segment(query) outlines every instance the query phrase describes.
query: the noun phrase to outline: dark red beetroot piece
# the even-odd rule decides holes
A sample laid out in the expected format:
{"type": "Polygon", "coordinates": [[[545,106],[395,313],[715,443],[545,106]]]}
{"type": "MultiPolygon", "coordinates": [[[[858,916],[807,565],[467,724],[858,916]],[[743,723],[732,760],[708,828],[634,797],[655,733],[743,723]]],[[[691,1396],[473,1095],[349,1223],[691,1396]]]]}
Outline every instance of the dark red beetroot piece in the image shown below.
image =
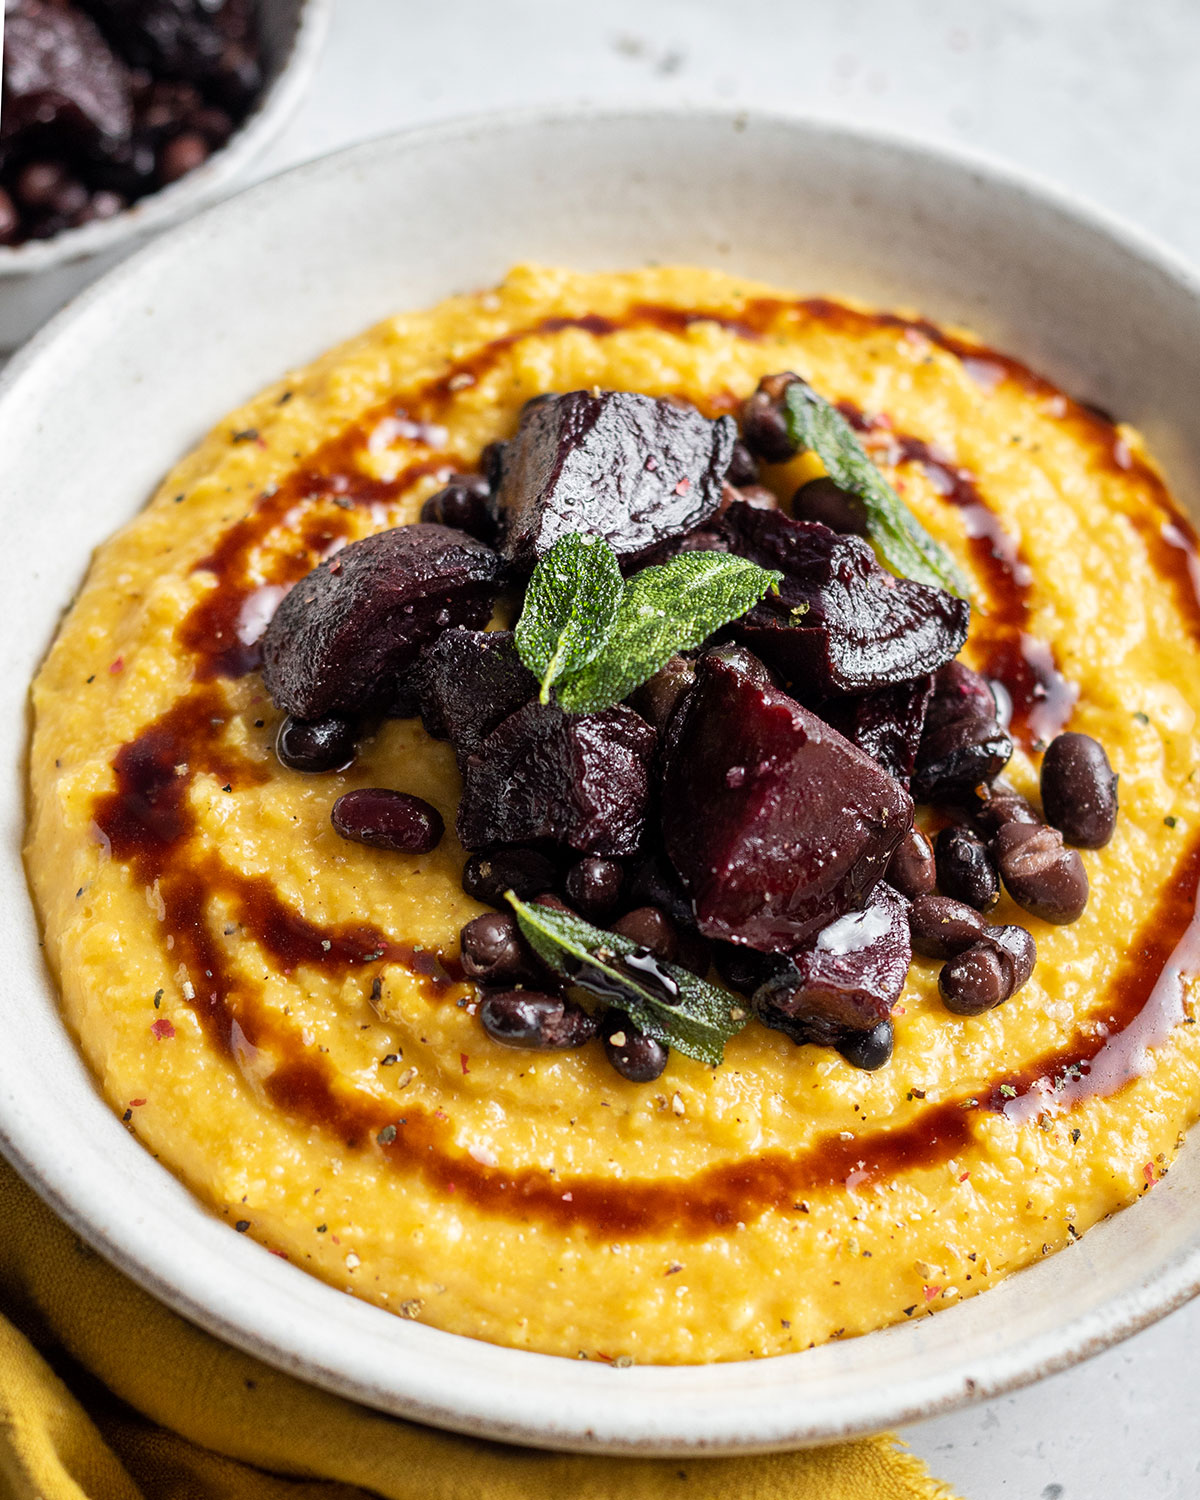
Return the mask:
{"type": "Polygon", "coordinates": [[[878,882],[894,848],[912,825],[913,805],[900,786],[828,725],[772,685],[760,664],[741,647],[722,647],[705,655],[698,663],[696,685],[677,716],[663,781],[662,820],[667,852],[693,898],[699,928],[708,936],[742,943],[767,951],[799,951],[823,927],[863,903],[878,882]]]}
{"type": "Polygon", "coordinates": [[[504,536],[501,549],[508,560],[530,565],[566,533],[578,531],[602,534],[618,554],[637,553],[664,539],[697,526],[716,511],[738,432],[731,417],[710,421],[692,408],[634,393],[577,391],[540,400],[525,407],[518,432],[502,451],[496,501],[504,536]]]}
{"type": "Polygon", "coordinates": [[[253,7],[249,0],[78,0],[84,9],[91,12],[132,64],[157,75],[201,85],[210,98],[237,112],[246,108],[262,86],[263,78],[254,31],[253,7]]]}
{"type": "Polygon", "coordinates": [[[888,1019],[904,985],[912,955],[905,901],[885,884],[878,885],[866,909],[846,914],[822,930],[811,948],[799,954],[753,995],[753,1007],[763,1023],[790,1036],[795,1041],[835,1045],[848,1034],[869,1032],[888,1019]]]}
{"type": "Polygon", "coordinates": [[[0,124],[0,242],[9,243],[55,235],[65,229],[115,215],[135,199],[194,170],[228,139],[263,86],[254,0],[9,0],[6,5],[4,101],[0,124]]]}
{"type": "Polygon", "coordinates": [[[936,673],[912,783],[913,796],[917,801],[971,804],[976,800],[977,789],[997,777],[1012,756],[1012,741],[998,721],[995,697],[985,679],[960,661],[950,661],[936,673]]]}
{"type": "Polygon", "coordinates": [[[5,6],[3,123],[0,138],[6,141],[32,127],[53,131],[55,142],[95,153],[129,135],[132,119],[128,71],[90,19],[75,9],[41,0],[20,0],[20,4],[5,6]]]}
{"type": "Polygon", "coordinates": [[[463,764],[463,792],[458,815],[458,835],[465,848],[478,849],[503,844],[551,840],[586,854],[620,857],[636,853],[642,838],[656,738],[651,726],[623,704],[595,714],[567,715],[554,706],[531,702],[504,720],[463,764]]]}
{"type": "Polygon", "coordinates": [[[939,589],[893,576],[879,565],[870,546],[859,538],[840,535],[819,522],[799,522],[779,513],[736,503],[721,518],[732,552],[785,574],[777,593],[770,594],[736,626],[739,638],[786,678],[805,701],[841,693],[863,693],[925,676],[952,659],[966,640],[970,605],[939,589]]]}
{"type": "Polygon", "coordinates": [[[482,626],[489,618],[499,583],[500,561],[493,551],[464,533],[434,524],[418,523],[381,532],[348,545],[297,583],[283,599],[263,638],[264,682],[276,705],[303,719],[319,719],[334,713],[350,713],[380,705],[423,648],[451,625],[482,626]]]}
{"type": "Polygon", "coordinates": [[[460,760],[477,752],[488,735],[506,718],[536,695],[537,681],[518,658],[511,631],[476,631],[458,627],[447,630],[426,650],[416,671],[422,721],[427,732],[436,738],[450,740],[460,760]]]}
{"type": "Polygon", "coordinates": [[[915,766],[933,681],[932,676],[926,675],[912,682],[881,688],[869,693],[829,700],[821,707],[829,722],[907,788],[915,766]]]}

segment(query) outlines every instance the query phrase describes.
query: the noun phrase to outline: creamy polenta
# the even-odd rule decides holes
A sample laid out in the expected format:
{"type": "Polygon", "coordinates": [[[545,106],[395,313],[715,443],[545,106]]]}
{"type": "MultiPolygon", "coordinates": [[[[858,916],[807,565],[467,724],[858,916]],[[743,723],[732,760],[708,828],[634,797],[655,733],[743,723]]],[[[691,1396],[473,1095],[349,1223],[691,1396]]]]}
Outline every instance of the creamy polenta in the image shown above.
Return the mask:
{"type": "MultiPolygon", "coordinates": [[[[146,510],[100,551],[35,683],[28,868],[67,1018],[109,1102],[143,1143],[233,1228],[351,1294],[454,1333],[573,1357],[674,1363],[768,1356],[927,1314],[1060,1247],[1158,1182],[1200,1107],[1200,1029],[1191,1024],[1196,984],[1170,962],[1193,917],[1200,869],[1200,796],[1194,724],[1200,700],[1200,613],[1190,576],[1191,538],[1137,437],[960,333],[687,268],[599,276],[520,267],[497,290],[396,317],[286,377],[225,420],[172,472],[146,510]],[[992,920],[1028,925],[1040,955],[1032,980],[1004,1006],[972,1020],[950,1015],[938,999],[936,963],[916,959],[896,1015],[893,1061],[876,1074],[754,1024],[734,1038],[718,1070],[673,1053],[661,1079],[639,1086],[614,1075],[596,1045],[557,1054],[518,1053],[492,1043],[474,1017],[474,988],[455,977],[459,928],[482,910],[459,885],[464,855],[451,832],[426,856],[391,854],[339,839],[328,818],[333,800],[352,787],[393,786],[430,801],[453,829],[460,784],[452,750],[410,720],[384,720],[346,772],[306,776],[282,767],[272,749],[279,722],[258,673],[257,641],[283,591],[342,542],[416,518],[424,499],[513,428],[530,396],[591,386],[689,398],[710,416],[735,409],[765,373],[793,368],[856,415],[873,455],[930,531],[953,551],[978,584],[966,659],[1005,683],[1014,701],[1014,783],[1035,796],[1040,746],[1066,722],[1100,740],[1120,776],[1121,815],[1111,844],[1086,856],[1092,898],[1078,923],[1052,928],[1002,901],[992,920]]],[[[784,498],[814,470],[804,457],[766,474],[784,498]]]]}

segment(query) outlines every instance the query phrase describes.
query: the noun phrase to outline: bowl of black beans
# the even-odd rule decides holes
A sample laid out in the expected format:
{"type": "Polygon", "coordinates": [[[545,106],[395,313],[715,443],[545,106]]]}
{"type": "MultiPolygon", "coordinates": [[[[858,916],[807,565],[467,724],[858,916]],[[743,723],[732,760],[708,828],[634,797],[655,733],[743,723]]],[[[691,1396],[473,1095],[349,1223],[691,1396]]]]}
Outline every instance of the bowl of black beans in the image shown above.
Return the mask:
{"type": "Polygon", "coordinates": [[[12,349],[85,283],[127,253],[143,238],[219,195],[270,140],[301,97],[313,73],[331,0],[4,0],[3,101],[0,110],[0,349],[12,349]]]}

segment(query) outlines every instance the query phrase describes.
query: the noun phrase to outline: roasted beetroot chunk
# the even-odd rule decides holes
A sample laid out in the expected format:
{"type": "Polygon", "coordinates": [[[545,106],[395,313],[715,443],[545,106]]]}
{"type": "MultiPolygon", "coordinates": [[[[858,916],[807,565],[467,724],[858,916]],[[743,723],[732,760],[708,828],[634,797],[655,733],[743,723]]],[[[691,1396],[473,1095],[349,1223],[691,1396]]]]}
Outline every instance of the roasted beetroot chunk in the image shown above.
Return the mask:
{"type": "Polygon", "coordinates": [[[922,802],[971,803],[978,788],[992,781],[1003,769],[1013,753],[1012,741],[999,723],[995,698],[985,679],[961,662],[952,660],[936,673],[912,782],[913,797],[922,802]]]}
{"type": "Polygon", "coordinates": [[[460,841],[468,850],[549,839],[585,854],[618,857],[635,854],[642,840],[656,738],[653,729],[633,711],[621,705],[595,714],[567,715],[554,706],[531,702],[504,720],[463,764],[464,783],[457,824],[460,841]]]}
{"type": "Polygon", "coordinates": [[[925,676],[913,682],[882,688],[870,693],[831,700],[824,710],[830,723],[907,788],[915,765],[933,682],[932,676],[925,676]]]}
{"type": "Polygon", "coordinates": [[[114,54],[93,21],[74,8],[38,0],[24,0],[18,5],[5,5],[3,126],[0,132],[6,142],[23,130],[39,129],[50,143],[102,154],[128,136],[132,121],[129,73],[123,62],[114,54]]]}
{"type": "Polygon", "coordinates": [[[913,803],[894,780],[822,720],[771,685],[762,666],[744,648],[722,647],[705,655],[698,664],[696,684],[675,720],[663,783],[663,827],[668,853],[693,899],[698,924],[704,935],[770,951],[797,952],[826,925],[864,902],[881,877],[892,852],[912,824],[913,803]]]}
{"type": "Polygon", "coordinates": [[[733,552],[785,574],[778,591],[759,604],[737,625],[738,638],[795,685],[801,698],[870,691],[927,675],[955,656],[966,639],[970,605],[939,589],[893,576],[879,565],[869,545],[858,537],[841,535],[819,522],[799,522],[779,513],[735,502],[721,518],[733,552]]]}
{"type": "Polygon", "coordinates": [[[821,930],[812,947],[794,957],[754,993],[753,1007],[764,1024],[787,1033],[795,1041],[835,1045],[849,1034],[870,1032],[888,1017],[904,986],[912,954],[905,901],[885,884],[879,884],[865,909],[848,913],[821,930]]]}
{"type": "Polygon", "coordinates": [[[668,537],[695,527],[716,511],[738,433],[731,417],[711,421],[693,409],[635,393],[578,391],[542,399],[526,407],[516,436],[503,448],[497,498],[506,560],[530,565],[568,531],[602,534],[619,555],[639,552],[668,537]]]}
{"type": "Polygon", "coordinates": [[[460,760],[478,751],[486,738],[499,723],[531,699],[537,692],[537,680],[519,660],[511,631],[474,631],[458,627],[446,631],[426,651],[417,672],[421,715],[425,730],[435,738],[450,740],[460,760]]]}
{"type": "Polygon", "coordinates": [[[276,706],[307,720],[383,705],[396,680],[426,645],[450,625],[481,626],[490,618],[502,565],[494,552],[465,533],[435,524],[420,523],[384,531],[351,544],[324,562],[293,587],[281,603],[263,638],[264,682],[276,706]]]}

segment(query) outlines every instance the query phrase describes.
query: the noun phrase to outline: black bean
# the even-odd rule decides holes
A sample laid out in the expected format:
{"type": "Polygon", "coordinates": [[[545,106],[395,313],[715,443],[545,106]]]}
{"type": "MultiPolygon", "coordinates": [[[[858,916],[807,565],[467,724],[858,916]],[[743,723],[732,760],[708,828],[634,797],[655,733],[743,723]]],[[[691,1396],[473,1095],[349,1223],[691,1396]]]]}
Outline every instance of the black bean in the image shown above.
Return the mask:
{"type": "Polygon", "coordinates": [[[981,912],[989,911],[999,899],[999,880],[995,864],[986,845],[975,833],[962,826],[950,826],[939,832],[935,845],[937,883],[942,893],[953,900],[961,902],[981,912]]]}
{"type": "Polygon", "coordinates": [[[76,218],[76,223],[92,222],[112,218],[127,206],[127,201],[121,194],[105,189],[100,189],[92,193],[86,207],[76,218]]]}
{"type": "Polygon", "coordinates": [[[1003,883],[1015,902],[1026,910],[1048,922],[1060,925],[1075,921],[1085,908],[1089,892],[1088,877],[1081,857],[1075,850],[1065,847],[1060,830],[1046,826],[1036,827],[1019,823],[1007,823],[1000,828],[995,838],[995,848],[1003,883]]]}
{"type": "Polygon", "coordinates": [[[830,478],[822,476],[812,480],[799,487],[793,496],[792,513],[797,520],[819,522],[840,533],[864,536],[868,535],[866,507],[861,498],[840,488],[830,478]]]}
{"type": "Polygon", "coordinates": [[[566,895],[577,910],[591,920],[603,920],[617,907],[624,881],[624,870],[617,861],[589,855],[579,860],[569,868],[565,880],[566,895]]]}
{"type": "Polygon", "coordinates": [[[234,122],[227,112],[214,106],[206,106],[192,111],[189,115],[189,123],[192,129],[199,131],[206,139],[214,150],[218,148],[228,140],[234,129],[234,122]]]}
{"type": "Polygon", "coordinates": [[[423,799],[407,793],[381,788],[363,788],[344,793],[334,804],[331,817],[335,830],[345,838],[391,851],[417,854],[429,852],[439,843],[444,831],[443,819],[437,809],[423,799]]]}
{"type": "Polygon", "coordinates": [[[1041,767],[1041,791],[1047,821],[1061,831],[1066,842],[1079,847],[1093,849],[1105,846],[1113,836],[1118,812],[1117,777],[1111,767],[1104,749],[1096,740],[1085,734],[1068,732],[1059,735],[1048,747],[1041,767]]]}
{"type": "Polygon", "coordinates": [[[691,925],[680,927],[679,938],[679,953],[674,962],[700,977],[705,977],[712,966],[712,944],[691,925]]]}
{"type": "Polygon", "coordinates": [[[1015,822],[1037,827],[1044,821],[1032,804],[1004,780],[999,779],[989,786],[984,784],[980,791],[980,801],[973,810],[975,821],[986,837],[992,838],[1006,822],[1015,822]]]}
{"type": "Polygon", "coordinates": [[[1004,948],[1013,960],[1013,973],[1010,994],[1015,993],[1031,978],[1036,962],[1036,943],[1031,933],[1019,924],[990,926],[986,934],[988,939],[1004,948]]]}
{"type": "Polygon", "coordinates": [[[867,1071],[876,1071],[887,1063],[892,1055],[894,1043],[894,1029],[891,1020],[884,1020],[869,1031],[849,1034],[838,1045],[838,1050],[845,1060],[855,1067],[867,1071]]]}
{"type": "Polygon", "coordinates": [[[498,488],[502,475],[505,452],[507,445],[504,441],[495,441],[485,446],[481,452],[479,460],[480,470],[493,490],[498,488]]]}
{"type": "Polygon", "coordinates": [[[456,474],[448,484],[425,501],[420,514],[420,520],[457,528],[489,544],[496,536],[496,524],[489,507],[491,490],[486,477],[474,474],[456,474]]]}
{"type": "Polygon", "coordinates": [[[507,910],[505,894],[510,888],[518,898],[527,901],[554,885],[557,879],[557,867],[546,855],[535,849],[514,846],[472,855],[466,862],[462,876],[463,890],[478,901],[507,910]]]}
{"type": "Polygon", "coordinates": [[[660,731],[665,730],[680,702],[695,680],[695,664],[677,653],[657,672],[631,694],[630,701],[638,713],[660,731]]]}
{"type": "Polygon", "coordinates": [[[742,413],[742,441],[754,456],[772,463],[783,462],[794,456],[797,450],[788,430],[784,414],[783,398],[788,387],[798,378],[788,372],[764,377],[756,390],[744,403],[742,413]]]}
{"type": "Polygon", "coordinates": [[[533,904],[545,907],[549,909],[575,915],[570,906],[560,897],[551,890],[537,895],[533,898],[533,904]]]}
{"type": "Polygon", "coordinates": [[[320,720],[310,721],[301,720],[289,715],[281,723],[276,739],[276,754],[281,763],[289,768],[312,773],[341,770],[353,763],[356,752],[354,722],[340,716],[332,715],[320,720]]]}
{"type": "Polygon", "coordinates": [[[679,933],[677,927],[661,909],[653,906],[644,906],[627,913],[612,925],[613,931],[630,939],[664,961],[676,963],[679,953],[679,933]]]}
{"type": "Polygon", "coordinates": [[[565,1050],[579,1047],[596,1036],[597,1025],[592,1016],[581,1007],[559,995],[520,989],[513,989],[488,994],[480,1005],[479,1018],[490,1037],[503,1045],[534,1050],[565,1050]]]}
{"type": "Polygon", "coordinates": [[[926,835],[914,827],[905,835],[892,855],[886,871],[886,879],[895,889],[911,900],[933,892],[936,884],[934,851],[926,835]]]}
{"type": "Polygon", "coordinates": [[[913,950],[923,956],[944,959],[958,954],[976,942],[985,929],[985,923],[974,909],[943,896],[923,895],[913,901],[908,914],[913,950]]]}
{"type": "Polygon", "coordinates": [[[9,244],[15,242],[21,226],[20,214],[9,192],[0,186],[0,244],[9,244]]]}
{"type": "Polygon", "coordinates": [[[1011,991],[1012,960],[999,945],[981,940],[946,962],[939,973],[939,990],[945,1007],[957,1015],[975,1016],[994,1008],[1005,1000],[1011,991]]]}
{"type": "Polygon", "coordinates": [[[759,470],[757,462],[744,443],[739,440],[734,443],[726,477],[732,486],[739,487],[757,484],[759,477],[759,470]]]}
{"type": "Polygon", "coordinates": [[[605,1053],[611,1065],[623,1078],[636,1083],[646,1083],[657,1079],[664,1070],[669,1057],[669,1047],[635,1029],[625,1012],[613,1009],[606,1013],[602,1026],[602,1037],[605,1053]]]}
{"type": "Polygon", "coordinates": [[[672,866],[661,854],[653,853],[632,867],[627,898],[640,904],[658,906],[679,925],[685,927],[693,924],[694,916],[692,904],[672,866]]]}
{"type": "Polygon", "coordinates": [[[719,976],[727,986],[747,996],[751,996],[783,966],[789,962],[779,955],[765,953],[740,944],[718,942],[713,945],[713,960],[719,976]]]}
{"type": "Polygon", "coordinates": [[[61,161],[38,161],[30,161],[22,168],[15,179],[14,188],[17,199],[28,208],[49,209],[54,207],[57,194],[70,177],[65,166],[61,161]]]}
{"type": "Polygon", "coordinates": [[[211,154],[208,140],[197,131],[184,131],[167,141],[159,150],[157,165],[159,181],[165,186],[177,181],[203,164],[211,154]]]}
{"type": "Polygon", "coordinates": [[[503,913],[487,913],[465,924],[460,935],[462,969],[466,976],[472,980],[503,983],[531,977],[533,967],[523,944],[515,918],[503,913]]]}
{"type": "Polygon", "coordinates": [[[65,181],[57,191],[52,207],[55,216],[72,224],[79,222],[89,205],[90,197],[87,189],[84,184],[76,179],[72,178],[65,181]]]}

